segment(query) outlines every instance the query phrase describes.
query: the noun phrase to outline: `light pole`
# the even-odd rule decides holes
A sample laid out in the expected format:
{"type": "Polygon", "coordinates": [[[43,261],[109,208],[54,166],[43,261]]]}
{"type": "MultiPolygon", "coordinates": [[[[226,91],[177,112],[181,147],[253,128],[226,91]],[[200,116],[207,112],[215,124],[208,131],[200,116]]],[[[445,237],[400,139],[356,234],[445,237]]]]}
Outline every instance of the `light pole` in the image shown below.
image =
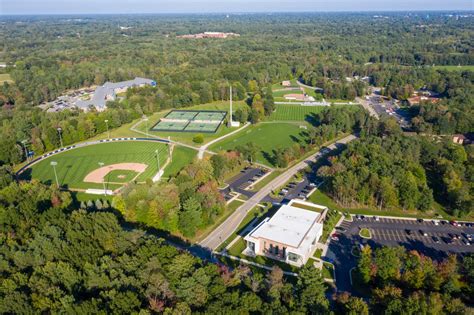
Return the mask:
{"type": "Polygon", "coordinates": [[[26,145],[27,141],[26,139],[22,141],[21,142],[21,143],[24,149],[26,160],[28,163],[29,159],[27,148],[26,145]]]}
{"type": "Polygon", "coordinates": [[[108,137],[109,140],[110,138],[110,134],[108,124],[108,120],[104,120],[105,124],[106,122],[106,126],[108,137]]]}
{"type": "Polygon", "coordinates": [[[62,129],[63,128],[59,127],[57,129],[59,135],[61,148],[63,147],[63,142],[62,137],[61,133],[62,135],[62,129]]]}
{"type": "MultiPolygon", "coordinates": [[[[105,183],[105,179],[104,177],[102,181],[103,183],[104,195],[105,195],[107,194],[106,189],[105,183]]],[[[98,162],[98,165],[101,167],[105,166],[104,165],[104,163],[102,162],[98,162]]]]}
{"type": "Polygon", "coordinates": [[[56,161],[52,161],[50,164],[53,168],[54,173],[57,186],[59,189],[59,183],[56,170],[56,167],[58,163],[56,161]]]}

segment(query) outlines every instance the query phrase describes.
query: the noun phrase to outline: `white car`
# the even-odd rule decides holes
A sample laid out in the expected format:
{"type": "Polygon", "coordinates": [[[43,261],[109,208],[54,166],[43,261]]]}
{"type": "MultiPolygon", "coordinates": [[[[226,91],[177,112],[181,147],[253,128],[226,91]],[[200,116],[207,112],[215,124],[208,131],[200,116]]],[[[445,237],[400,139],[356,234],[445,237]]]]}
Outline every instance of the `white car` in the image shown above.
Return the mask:
{"type": "Polygon", "coordinates": [[[439,221],[434,220],[432,221],[435,226],[438,226],[439,225],[439,221]]]}

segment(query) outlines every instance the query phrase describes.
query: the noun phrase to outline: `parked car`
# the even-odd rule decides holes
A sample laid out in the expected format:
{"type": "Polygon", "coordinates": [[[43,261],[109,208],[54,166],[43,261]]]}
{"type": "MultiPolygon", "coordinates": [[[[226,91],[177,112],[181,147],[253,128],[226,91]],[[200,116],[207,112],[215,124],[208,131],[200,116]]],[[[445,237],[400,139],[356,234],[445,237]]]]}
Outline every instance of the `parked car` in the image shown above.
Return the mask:
{"type": "Polygon", "coordinates": [[[405,231],[408,236],[412,235],[412,231],[408,229],[405,230],[405,231]]]}
{"type": "Polygon", "coordinates": [[[459,226],[457,222],[455,221],[450,221],[450,224],[456,227],[458,227],[459,226]]]}
{"type": "Polygon", "coordinates": [[[331,239],[335,241],[338,241],[339,239],[339,237],[340,235],[336,233],[334,233],[331,235],[331,239]]]}
{"type": "Polygon", "coordinates": [[[338,226],[340,227],[335,227],[336,230],[342,232],[343,233],[347,231],[345,228],[338,226]]]}
{"type": "Polygon", "coordinates": [[[424,221],[424,220],[420,218],[421,219],[417,219],[418,224],[419,223],[423,223],[424,221]]]}
{"type": "Polygon", "coordinates": [[[435,226],[438,226],[439,224],[439,222],[435,220],[432,221],[435,226]]]}
{"type": "Polygon", "coordinates": [[[471,244],[469,240],[465,239],[463,239],[463,242],[464,244],[469,246],[471,244]]]}
{"type": "Polygon", "coordinates": [[[375,221],[380,221],[380,218],[377,216],[375,216],[373,217],[375,221]]]}
{"type": "Polygon", "coordinates": [[[426,231],[420,230],[419,231],[422,236],[428,236],[428,233],[426,231]]]}
{"type": "Polygon", "coordinates": [[[438,237],[434,236],[432,238],[435,243],[440,243],[440,239],[438,237]]]}

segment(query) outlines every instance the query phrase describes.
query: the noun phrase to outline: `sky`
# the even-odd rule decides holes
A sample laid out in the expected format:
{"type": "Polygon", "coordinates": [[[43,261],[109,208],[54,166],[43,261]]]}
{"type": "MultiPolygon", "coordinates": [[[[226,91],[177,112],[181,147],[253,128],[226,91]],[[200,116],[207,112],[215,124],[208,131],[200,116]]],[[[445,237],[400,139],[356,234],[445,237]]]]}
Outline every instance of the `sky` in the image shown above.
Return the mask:
{"type": "Polygon", "coordinates": [[[0,0],[0,15],[21,14],[84,14],[149,13],[205,13],[218,12],[222,13],[245,12],[299,12],[344,11],[408,11],[431,10],[474,10],[474,0],[311,0],[220,0],[108,0],[0,0]]]}

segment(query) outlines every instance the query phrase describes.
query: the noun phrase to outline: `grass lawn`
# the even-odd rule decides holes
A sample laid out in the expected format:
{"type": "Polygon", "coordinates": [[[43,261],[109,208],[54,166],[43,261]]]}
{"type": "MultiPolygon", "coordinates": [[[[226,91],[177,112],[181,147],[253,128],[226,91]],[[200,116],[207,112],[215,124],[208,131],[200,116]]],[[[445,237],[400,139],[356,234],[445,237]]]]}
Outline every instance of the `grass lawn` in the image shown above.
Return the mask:
{"type": "Polygon", "coordinates": [[[369,229],[367,228],[362,228],[359,233],[360,236],[364,238],[371,238],[371,233],[369,229]]]}
{"type": "Polygon", "coordinates": [[[460,66],[449,65],[445,66],[435,66],[432,68],[439,70],[458,71],[465,71],[469,70],[470,71],[474,71],[474,65],[464,65],[460,66]]]}
{"type": "Polygon", "coordinates": [[[327,279],[331,279],[334,280],[334,269],[333,265],[326,262],[323,262],[322,274],[323,278],[327,279]]]}
{"type": "MultiPolygon", "coordinates": [[[[160,150],[160,160],[161,166],[166,161],[168,149],[166,145],[160,143],[146,142],[113,142],[109,143],[102,143],[75,149],[58,154],[48,158],[31,167],[31,173],[27,171],[24,176],[38,179],[42,182],[49,183],[55,183],[54,173],[50,162],[54,161],[58,162],[56,168],[59,182],[62,187],[85,189],[88,188],[102,188],[103,184],[85,183],[82,181],[86,175],[99,167],[98,163],[103,162],[105,166],[118,163],[130,162],[143,163],[148,165],[145,171],[137,177],[137,181],[144,181],[148,178],[152,178],[157,172],[157,164],[155,152],[156,148],[160,150]]],[[[109,185],[110,190],[117,187],[114,185],[109,185]]]]}
{"type": "Polygon", "coordinates": [[[436,218],[439,213],[446,219],[454,218],[442,210],[442,206],[435,204],[435,210],[430,212],[405,211],[396,209],[390,210],[383,210],[363,208],[346,208],[338,205],[328,196],[325,193],[318,189],[310,196],[309,200],[314,203],[326,206],[330,209],[334,209],[345,213],[346,212],[353,214],[357,214],[373,216],[373,215],[380,216],[408,217],[417,218],[436,218]]]}
{"type": "Polygon", "coordinates": [[[166,168],[164,172],[163,177],[168,178],[177,175],[182,168],[187,165],[191,163],[197,155],[197,151],[186,147],[179,146],[175,146],[173,150],[172,162],[166,168]]]}
{"type": "Polygon", "coordinates": [[[321,243],[325,243],[328,237],[329,237],[329,233],[332,231],[339,220],[342,216],[339,212],[334,212],[334,210],[330,209],[324,221],[323,228],[323,232],[321,237],[319,241],[321,243]]]}
{"type": "Polygon", "coordinates": [[[299,128],[298,124],[284,123],[261,123],[259,124],[248,127],[240,132],[214,144],[209,148],[214,151],[227,150],[235,149],[238,145],[244,145],[250,142],[254,142],[260,149],[257,155],[256,162],[271,166],[274,166],[273,158],[275,149],[280,147],[283,148],[291,147],[295,143],[305,141],[303,134],[304,130],[299,128]]]}
{"type": "Polygon", "coordinates": [[[6,73],[4,74],[0,74],[0,86],[3,85],[4,82],[12,83],[14,82],[11,77],[10,74],[6,73]]]}

